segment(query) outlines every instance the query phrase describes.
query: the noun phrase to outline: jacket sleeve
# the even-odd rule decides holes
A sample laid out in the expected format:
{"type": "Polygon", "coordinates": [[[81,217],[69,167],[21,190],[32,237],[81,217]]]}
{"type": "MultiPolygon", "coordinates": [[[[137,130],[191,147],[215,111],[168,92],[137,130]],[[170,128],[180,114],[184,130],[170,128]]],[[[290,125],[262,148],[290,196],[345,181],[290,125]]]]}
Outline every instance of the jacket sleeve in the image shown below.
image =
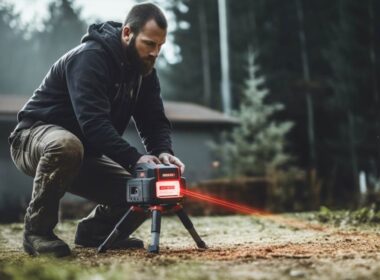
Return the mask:
{"type": "Polygon", "coordinates": [[[86,140],[91,146],[101,153],[104,154],[119,164],[127,170],[131,171],[137,161],[142,155],[119,135],[111,122],[110,113],[111,107],[109,98],[107,92],[109,78],[108,76],[106,59],[103,53],[95,50],[88,50],[77,54],[66,63],[65,75],[69,94],[76,117],[83,134],[86,140]]]}
{"type": "Polygon", "coordinates": [[[166,152],[173,154],[171,139],[171,125],[165,114],[162,99],[160,93],[160,85],[155,69],[152,73],[143,79],[140,93],[133,116],[137,129],[144,145],[148,153],[157,156],[162,152],[166,152]]]}

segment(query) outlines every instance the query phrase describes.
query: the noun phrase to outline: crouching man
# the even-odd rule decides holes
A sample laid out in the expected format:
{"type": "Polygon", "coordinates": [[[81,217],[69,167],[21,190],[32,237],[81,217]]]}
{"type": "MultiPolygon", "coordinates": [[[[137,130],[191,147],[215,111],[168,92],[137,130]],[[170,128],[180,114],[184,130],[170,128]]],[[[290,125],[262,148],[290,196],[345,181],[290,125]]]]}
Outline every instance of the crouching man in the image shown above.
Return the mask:
{"type": "MultiPolygon", "coordinates": [[[[70,247],[55,235],[53,231],[58,221],[59,202],[66,191],[99,203],[89,216],[81,220],[78,225],[75,238],[75,244],[90,247],[97,247],[102,243],[117,222],[129,207],[126,202],[126,182],[136,163],[174,163],[184,171],[184,164],[172,154],[170,131],[170,124],[165,115],[161,98],[159,81],[154,68],[155,61],[166,38],[167,22],[161,10],[153,4],[140,4],[133,7],[128,14],[124,24],[109,22],[91,25],[81,44],[63,55],[50,69],[39,87],[18,114],[18,124],[9,138],[12,159],[19,170],[34,177],[32,198],[26,211],[23,245],[26,252],[32,255],[47,253],[60,257],[70,255],[70,247]],[[131,118],[133,118],[147,152],[144,156],[121,137],[131,118]]],[[[112,245],[119,248],[144,247],[141,240],[123,236],[112,245]]],[[[136,229],[147,218],[143,215],[130,226],[136,229]]]]}

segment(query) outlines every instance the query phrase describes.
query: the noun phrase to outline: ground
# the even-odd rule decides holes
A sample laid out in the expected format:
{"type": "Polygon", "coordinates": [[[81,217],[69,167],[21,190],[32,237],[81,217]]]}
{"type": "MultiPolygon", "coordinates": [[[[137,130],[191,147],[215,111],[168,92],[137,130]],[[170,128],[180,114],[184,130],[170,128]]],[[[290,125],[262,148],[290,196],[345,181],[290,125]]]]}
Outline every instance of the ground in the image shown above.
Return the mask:
{"type": "MultiPolygon", "coordinates": [[[[320,224],[312,218],[313,214],[294,214],[288,215],[259,217],[238,215],[218,217],[193,217],[192,219],[196,228],[210,248],[206,250],[197,250],[190,236],[175,217],[164,217],[162,221],[161,236],[161,250],[159,255],[152,255],[143,250],[112,250],[102,254],[97,254],[95,249],[76,248],[73,243],[76,221],[66,221],[60,224],[56,232],[61,237],[73,248],[73,256],[57,260],[49,258],[30,258],[23,253],[21,245],[22,231],[22,224],[0,225],[0,279],[91,279],[95,280],[110,279],[241,279],[380,279],[380,225],[368,225],[354,226],[341,223],[337,226],[332,224],[320,224]]],[[[146,222],[134,235],[148,243],[150,239],[150,222],[146,222]]]]}

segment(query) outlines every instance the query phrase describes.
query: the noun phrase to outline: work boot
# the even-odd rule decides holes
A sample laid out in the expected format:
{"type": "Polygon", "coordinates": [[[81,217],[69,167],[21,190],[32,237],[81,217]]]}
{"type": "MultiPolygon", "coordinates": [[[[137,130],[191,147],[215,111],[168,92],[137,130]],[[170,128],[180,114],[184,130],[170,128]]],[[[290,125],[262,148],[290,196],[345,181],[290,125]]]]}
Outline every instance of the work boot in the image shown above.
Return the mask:
{"type": "MultiPolygon", "coordinates": [[[[109,248],[110,249],[129,249],[133,248],[138,249],[144,248],[144,244],[143,241],[137,238],[136,238],[127,237],[122,239],[114,241],[109,248]]],[[[98,236],[95,238],[92,236],[86,236],[79,234],[80,235],[77,234],[75,238],[75,244],[80,246],[93,248],[97,248],[104,242],[107,237],[108,236],[98,236]]]]}
{"type": "MultiPolygon", "coordinates": [[[[125,209],[112,208],[104,205],[98,205],[90,214],[89,216],[81,220],[78,224],[74,244],[86,247],[97,247],[102,244],[111,232],[116,224],[126,211],[125,209]]],[[[128,237],[146,220],[147,216],[145,213],[139,213],[132,216],[128,224],[123,227],[118,238],[111,244],[110,249],[144,248],[143,240],[128,237]]]]}
{"type": "MultiPolygon", "coordinates": [[[[78,225],[75,237],[75,244],[85,247],[99,247],[105,240],[111,232],[113,228],[108,225],[99,223],[95,224],[94,222],[81,221],[78,225]]],[[[135,238],[131,238],[122,234],[121,237],[114,241],[110,247],[110,249],[117,249],[140,248],[145,248],[142,240],[135,238]]]]}
{"type": "Polygon", "coordinates": [[[64,257],[70,255],[71,253],[69,246],[62,240],[57,237],[54,233],[43,235],[33,234],[35,233],[24,232],[23,241],[23,245],[25,252],[32,256],[37,256],[43,254],[48,254],[52,255],[56,257],[64,257]]]}
{"type": "Polygon", "coordinates": [[[17,166],[27,174],[34,177],[32,196],[25,215],[23,245],[25,251],[29,254],[34,256],[42,254],[51,254],[57,257],[61,257],[70,255],[70,249],[68,245],[54,234],[53,231],[58,221],[58,213],[60,200],[73,181],[80,169],[83,156],[83,146],[80,140],[70,132],[60,127],[52,125],[39,125],[26,130],[24,134],[28,136],[21,140],[21,148],[12,146],[14,150],[12,157],[17,166]]]}

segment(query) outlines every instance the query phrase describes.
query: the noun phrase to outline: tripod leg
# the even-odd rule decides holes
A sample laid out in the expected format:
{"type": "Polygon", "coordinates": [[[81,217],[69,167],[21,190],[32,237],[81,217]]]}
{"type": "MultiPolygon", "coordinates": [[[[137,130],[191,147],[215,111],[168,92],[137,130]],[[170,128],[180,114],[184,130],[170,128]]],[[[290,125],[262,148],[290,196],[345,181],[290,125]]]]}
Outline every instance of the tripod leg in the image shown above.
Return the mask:
{"type": "Polygon", "coordinates": [[[124,216],[121,218],[112,231],[105,240],[98,248],[98,253],[106,252],[117,238],[123,238],[128,236],[140,226],[146,219],[147,215],[139,209],[134,206],[131,206],[124,216]]]}
{"type": "Polygon", "coordinates": [[[183,210],[182,206],[179,206],[176,211],[176,213],[179,218],[184,226],[188,231],[196,243],[198,248],[202,248],[206,249],[208,247],[207,246],[203,240],[200,237],[196,231],[189,217],[185,211],[183,210]]]}
{"type": "Polygon", "coordinates": [[[152,211],[152,215],[151,234],[151,243],[148,248],[148,252],[153,253],[159,253],[159,239],[160,235],[161,219],[161,209],[159,209],[155,207],[152,211]]]}
{"type": "Polygon", "coordinates": [[[138,209],[140,210],[135,210],[129,215],[128,220],[120,224],[119,228],[121,231],[120,239],[126,238],[139,228],[149,217],[149,212],[144,211],[143,209],[138,209]]]}

